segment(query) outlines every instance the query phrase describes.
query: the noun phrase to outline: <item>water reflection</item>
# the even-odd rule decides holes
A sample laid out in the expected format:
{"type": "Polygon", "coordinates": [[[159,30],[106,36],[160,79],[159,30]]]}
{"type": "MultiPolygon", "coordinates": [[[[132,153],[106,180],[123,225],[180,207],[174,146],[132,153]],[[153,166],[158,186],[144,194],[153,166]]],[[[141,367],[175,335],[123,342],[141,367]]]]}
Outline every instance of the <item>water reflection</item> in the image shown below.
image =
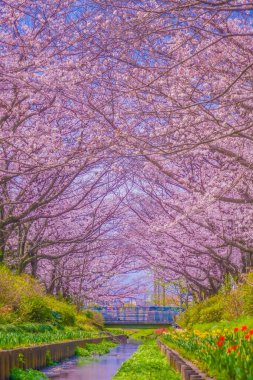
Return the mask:
{"type": "Polygon", "coordinates": [[[89,362],[85,364],[77,365],[77,360],[70,360],[65,362],[61,365],[53,368],[48,369],[43,373],[46,373],[49,378],[54,378],[58,380],[110,380],[115,374],[122,363],[132,356],[132,355],[136,350],[138,346],[137,344],[129,343],[127,344],[121,344],[116,347],[112,349],[110,353],[97,358],[97,360],[89,362]]]}

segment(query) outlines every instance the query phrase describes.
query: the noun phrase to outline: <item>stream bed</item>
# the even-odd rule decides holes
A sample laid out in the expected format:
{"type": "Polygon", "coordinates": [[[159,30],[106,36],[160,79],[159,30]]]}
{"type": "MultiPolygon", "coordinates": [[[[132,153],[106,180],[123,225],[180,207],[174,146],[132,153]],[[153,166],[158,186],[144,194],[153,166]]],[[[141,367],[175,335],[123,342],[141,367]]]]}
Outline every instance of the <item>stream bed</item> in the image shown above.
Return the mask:
{"type": "Polygon", "coordinates": [[[45,369],[43,372],[51,379],[60,380],[111,380],[123,362],[130,358],[137,349],[139,344],[131,343],[127,343],[125,344],[120,344],[116,347],[111,350],[108,354],[101,356],[95,356],[93,360],[89,361],[90,360],[85,361],[85,360],[75,358],[70,360],[65,361],[59,365],[45,369]]]}

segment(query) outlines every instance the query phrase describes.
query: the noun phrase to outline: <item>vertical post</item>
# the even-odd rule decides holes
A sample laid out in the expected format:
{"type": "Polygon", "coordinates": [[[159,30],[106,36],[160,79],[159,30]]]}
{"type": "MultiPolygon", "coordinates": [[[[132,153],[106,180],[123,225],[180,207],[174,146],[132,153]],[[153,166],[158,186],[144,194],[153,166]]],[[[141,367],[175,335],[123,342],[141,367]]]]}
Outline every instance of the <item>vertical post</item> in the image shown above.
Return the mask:
{"type": "Polygon", "coordinates": [[[166,295],[165,288],[165,284],[163,284],[162,287],[162,295],[163,301],[162,299],[163,307],[165,307],[166,303],[166,295]]]}
{"type": "Polygon", "coordinates": [[[6,369],[6,355],[4,354],[3,353],[0,357],[0,380],[5,380],[7,376],[6,369]]]}
{"type": "Polygon", "coordinates": [[[138,324],[139,322],[139,309],[137,305],[135,309],[136,309],[136,320],[138,324]]]}

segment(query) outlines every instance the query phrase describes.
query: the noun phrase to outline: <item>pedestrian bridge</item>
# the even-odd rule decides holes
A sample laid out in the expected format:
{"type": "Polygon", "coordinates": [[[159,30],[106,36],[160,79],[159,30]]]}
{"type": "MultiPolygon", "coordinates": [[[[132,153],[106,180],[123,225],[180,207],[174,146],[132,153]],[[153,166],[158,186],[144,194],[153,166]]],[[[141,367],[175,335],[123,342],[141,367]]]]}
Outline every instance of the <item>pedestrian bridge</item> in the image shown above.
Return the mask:
{"type": "Polygon", "coordinates": [[[169,306],[165,307],[159,306],[141,307],[102,307],[96,309],[104,316],[105,325],[133,325],[140,324],[138,325],[153,324],[175,324],[174,319],[176,315],[184,310],[180,307],[175,307],[169,306]]]}

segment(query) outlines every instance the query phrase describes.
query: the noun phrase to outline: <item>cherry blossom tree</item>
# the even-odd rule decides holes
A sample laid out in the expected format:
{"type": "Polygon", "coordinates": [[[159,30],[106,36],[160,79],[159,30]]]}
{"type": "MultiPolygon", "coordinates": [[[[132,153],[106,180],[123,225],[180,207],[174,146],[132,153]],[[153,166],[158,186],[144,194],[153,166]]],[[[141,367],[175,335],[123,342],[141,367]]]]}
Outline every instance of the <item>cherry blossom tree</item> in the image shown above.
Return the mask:
{"type": "Polygon", "coordinates": [[[166,281],[184,278],[190,289],[202,297],[218,291],[227,275],[238,276],[253,264],[252,217],[253,190],[252,123],[253,108],[252,99],[252,5],[250,1],[181,1],[146,0],[137,2],[129,0],[95,1],[76,0],[1,1],[0,30],[0,79],[0,260],[19,272],[25,271],[41,278],[49,292],[77,298],[106,297],[108,287],[115,287],[114,295],[124,294],[121,285],[114,281],[118,274],[150,268],[166,281]]]}

